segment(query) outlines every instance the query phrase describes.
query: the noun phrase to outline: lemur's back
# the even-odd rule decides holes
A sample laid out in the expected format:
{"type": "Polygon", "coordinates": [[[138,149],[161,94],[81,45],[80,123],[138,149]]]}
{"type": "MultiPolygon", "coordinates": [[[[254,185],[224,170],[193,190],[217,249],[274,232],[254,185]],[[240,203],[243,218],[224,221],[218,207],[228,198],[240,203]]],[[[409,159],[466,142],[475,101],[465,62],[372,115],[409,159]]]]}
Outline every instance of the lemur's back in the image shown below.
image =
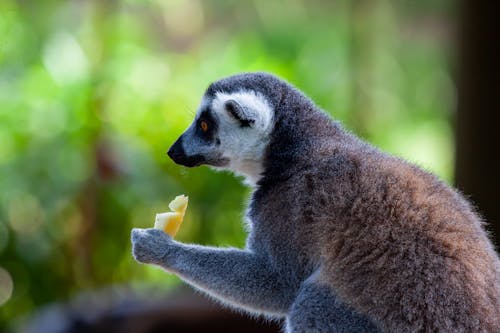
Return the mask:
{"type": "Polygon", "coordinates": [[[468,202],[458,193],[432,175],[409,163],[381,152],[348,133],[338,124],[333,122],[315,107],[305,103],[302,108],[295,108],[294,115],[298,120],[294,125],[295,135],[284,130],[271,142],[270,161],[282,159],[284,149],[290,146],[281,136],[299,146],[291,154],[291,163],[279,165],[278,171],[265,176],[255,197],[256,224],[263,223],[261,236],[277,263],[290,252],[303,262],[290,265],[309,268],[305,275],[321,264],[321,279],[335,290],[339,297],[359,312],[367,315],[382,328],[390,332],[437,331],[442,332],[500,332],[500,261],[482,227],[482,222],[468,202]],[[283,250],[283,238],[287,239],[294,251],[283,250]]]}
{"type": "Polygon", "coordinates": [[[345,144],[335,144],[330,156],[324,154],[310,173],[304,175],[304,187],[309,190],[310,200],[319,211],[315,213],[322,226],[316,235],[325,269],[322,278],[335,289],[339,296],[360,312],[368,315],[389,332],[425,331],[430,332],[500,332],[500,263],[483,229],[481,220],[462,196],[441,182],[434,176],[404,161],[387,155],[347,135],[345,144]]]}

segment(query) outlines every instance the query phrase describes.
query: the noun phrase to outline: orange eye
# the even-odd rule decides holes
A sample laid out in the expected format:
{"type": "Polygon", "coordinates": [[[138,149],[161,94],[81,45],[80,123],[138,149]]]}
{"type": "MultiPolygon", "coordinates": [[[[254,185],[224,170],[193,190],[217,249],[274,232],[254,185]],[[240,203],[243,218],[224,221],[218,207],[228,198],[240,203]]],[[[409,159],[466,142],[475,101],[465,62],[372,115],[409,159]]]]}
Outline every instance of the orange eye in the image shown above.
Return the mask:
{"type": "Polygon", "coordinates": [[[208,129],[208,123],[205,121],[201,121],[200,123],[200,127],[203,132],[206,132],[208,129]]]}

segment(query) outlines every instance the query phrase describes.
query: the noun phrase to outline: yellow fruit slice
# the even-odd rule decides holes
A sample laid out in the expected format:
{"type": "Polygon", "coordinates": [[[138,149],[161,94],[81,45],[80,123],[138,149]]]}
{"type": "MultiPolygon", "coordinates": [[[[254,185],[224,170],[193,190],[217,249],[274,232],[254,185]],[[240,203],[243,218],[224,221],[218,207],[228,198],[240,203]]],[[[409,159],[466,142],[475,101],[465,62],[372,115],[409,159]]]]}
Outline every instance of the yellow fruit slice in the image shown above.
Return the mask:
{"type": "Polygon", "coordinates": [[[156,218],[154,228],[162,230],[168,234],[172,237],[174,237],[178,230],[182,222],[183,218],[182,214],[175,212],[169,212],[165,213],[156,214],[156,218]]]}
{"type": "Polygon", "coordinates": [[[170,202],[169,207],[174,212],[169,212],[157,214],[155,221],[154,228],[162,230],[168,234],[172,237],[174,237],[178,231],[183,220],[184,215],[187,208],[188,202],[188,196],[180,195],[170,202]]]}
{"type": "Polygon", "coordinates": [[[168,205],[171,210],[179,213],[184,214],[187,208],[188,202],[188,197],[184,195],[179,195],[173,200],[168,205]]]}

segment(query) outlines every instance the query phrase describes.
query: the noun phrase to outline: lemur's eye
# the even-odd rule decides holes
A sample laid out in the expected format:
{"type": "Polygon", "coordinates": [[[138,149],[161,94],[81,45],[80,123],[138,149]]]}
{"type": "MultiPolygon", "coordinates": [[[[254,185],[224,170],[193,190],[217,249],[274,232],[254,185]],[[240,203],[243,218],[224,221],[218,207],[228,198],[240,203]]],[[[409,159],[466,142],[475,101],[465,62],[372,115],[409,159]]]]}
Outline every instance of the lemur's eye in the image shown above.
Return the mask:
{"type": "Polygon", "coordinates": [[[199,125],[201,129],[203,132],[207,132],[208,128],[208,123],[206,121],[202,120],[200,123],[200,125],[199,125]]]}

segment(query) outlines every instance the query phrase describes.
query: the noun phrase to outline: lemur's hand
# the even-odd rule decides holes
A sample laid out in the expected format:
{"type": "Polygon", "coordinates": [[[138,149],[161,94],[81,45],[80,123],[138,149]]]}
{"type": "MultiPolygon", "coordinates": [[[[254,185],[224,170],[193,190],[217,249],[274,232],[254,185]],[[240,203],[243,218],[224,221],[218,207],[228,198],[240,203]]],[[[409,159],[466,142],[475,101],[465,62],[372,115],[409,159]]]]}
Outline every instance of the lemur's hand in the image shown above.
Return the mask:
{"type": "Polygon", "coordinates": [[[165,265],[174,244],[174,242],[171,237],[161,230],[151,228],[147,229],[140,229],[134,228],[131,233],[132,251],[135,260],[142,263],[153,264],[160,264],[165,265]]]}

